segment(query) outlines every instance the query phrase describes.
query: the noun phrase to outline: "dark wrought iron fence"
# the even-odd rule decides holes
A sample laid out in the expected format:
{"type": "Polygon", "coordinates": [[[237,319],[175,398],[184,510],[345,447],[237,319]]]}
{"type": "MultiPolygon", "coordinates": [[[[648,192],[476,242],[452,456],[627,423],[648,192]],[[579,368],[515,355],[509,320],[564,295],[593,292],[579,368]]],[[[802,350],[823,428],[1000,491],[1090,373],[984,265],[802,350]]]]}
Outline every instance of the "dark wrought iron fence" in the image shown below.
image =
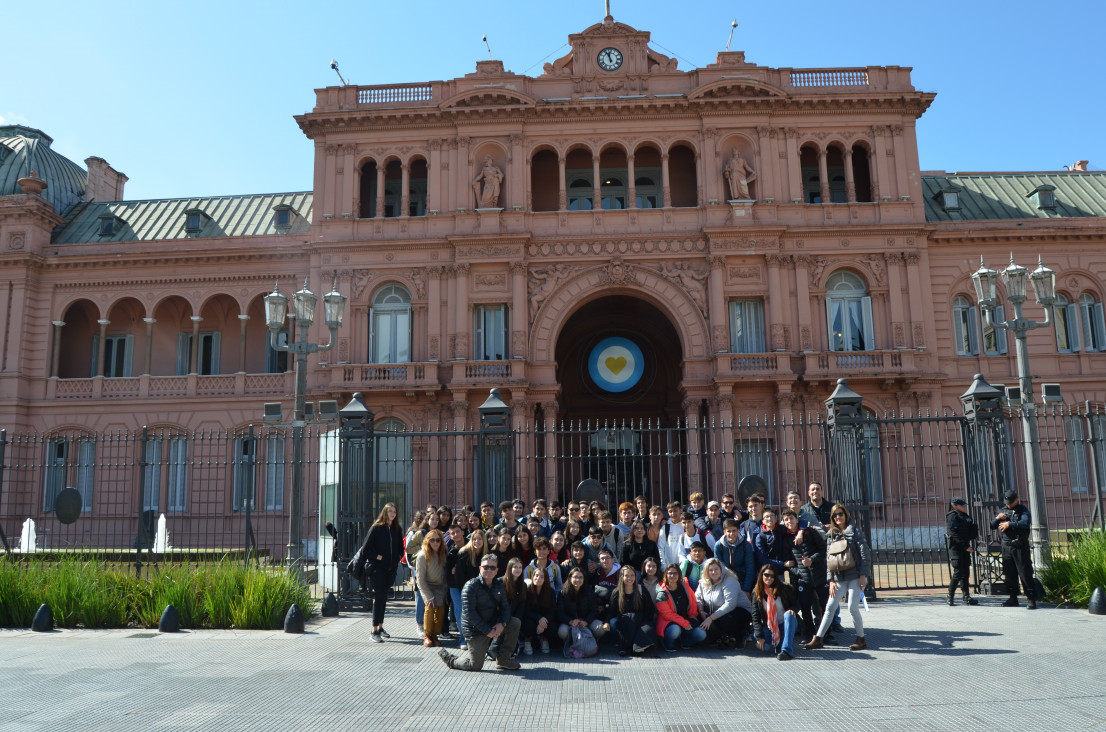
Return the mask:
{"type": "MultiPolygon", "coordinates": [[[[346,459],[365,462],[364,476],[343,465],[338,428],[312,427],[307,431],[305,504],[303,514],[304,555],[317,571],[320,590],[340,588],[340,569],[385,501],[395,503],[405,524],[416,509],[429,504],[459,507],[516,497],[570,499],[583,479],[595,479],[611,505],[643,494],[653,505],[686,498],[697,489],[716,499],[750,475],[762,477],[771,504],[780,505],[790,489],[804,496],[810,480],[823,482],[830,500],[844,502],[864,525],[876,554],[872,577],[876,589],[931,588],[948,584],[943,525],[951,497],[965,495],[982,530],[976,580],[995,579],[997,538],[987,526],[1008,486],[1025,492],[1024,441],[1019,412],[1008,409],[984,424],[956,414],[860,414],[852,422],[815,415],[667,425],[646,421],[559,424],[551,428],[522,424],[498,432],[479,427],[408,428],[393,420],[378,421],[369,446],[346,451],[346,459]],[[337,542],[325,528],[328,521],[339,529],[337,542]]],[[[34,549],[55,556],[81,551],[127,563],[196,563],[218,559],[278,563],[286,554],[292,475],[292,431],[277,426],[218,432],[187,432],[149,428],[138,432],[13,434],[0,437],[0,525],[11,551],[30,550],[29,520],[34,522],[34,549]],[[72,524],[60,521],[55,503],[67,487],[81,495],[81,509],[72,524]]],[[[1053,542],[1066,542],[1072,532],[1102,526],[1106,465],[1106,416],[1091,405],[1039,408],[1038,418],[1048,521],[1053,542]]]]}

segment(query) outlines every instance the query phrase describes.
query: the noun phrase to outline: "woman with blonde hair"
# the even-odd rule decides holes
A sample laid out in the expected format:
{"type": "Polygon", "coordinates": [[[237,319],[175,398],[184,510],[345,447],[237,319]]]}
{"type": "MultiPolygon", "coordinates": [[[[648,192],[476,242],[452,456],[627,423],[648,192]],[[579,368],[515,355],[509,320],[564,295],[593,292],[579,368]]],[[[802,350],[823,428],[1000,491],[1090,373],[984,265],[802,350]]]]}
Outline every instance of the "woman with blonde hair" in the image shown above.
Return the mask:
{"type": "Polygon", "coordinates": [[[707,638],[721,648],[744,648],[746,635],[751,621],[752,607],[735,574],[716,558],[706,559],[696,593],[701,629],[707,632],[707,638]]]}
{"type": "Polygon", "coordinates": [[[440,647],[438,636],[442,629],[445,619],[445,599],[449,588],[446,570],[446,552],[442,532],[436,528],[428,530],[423,540],[422,549],[416,560],[416,583],[425,607],[423,620],[424,636],[424,647],[440,647]]]}
{"type": "Polygon", "coordinates": [[[372,593],[373,620],[371,638],[375,643],[391,637],[383,628],[383,621],[388,594],[394,583],[400,559],[403,555],[403,533],[398,521],[398,512],[395,504],[389,502],[384,505],[378,517],[370,527],[365,539],[358,553],[361,575],[364,579],[366,588],[372,593]]]}

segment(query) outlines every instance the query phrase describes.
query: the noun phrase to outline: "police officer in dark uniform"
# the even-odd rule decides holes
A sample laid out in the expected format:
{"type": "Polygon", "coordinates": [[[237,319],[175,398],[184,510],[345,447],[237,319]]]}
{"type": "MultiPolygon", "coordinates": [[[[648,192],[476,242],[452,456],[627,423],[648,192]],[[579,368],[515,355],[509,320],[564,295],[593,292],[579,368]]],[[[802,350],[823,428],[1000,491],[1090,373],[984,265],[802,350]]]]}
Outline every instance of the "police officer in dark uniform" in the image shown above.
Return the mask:
{"type": "Polygon", "coordinates": [[[1018,581],[1020,577],[1022,589],[1026,597],[1028,610],[1037,609],[1030,546],[1031,519],[1029,510],[1019,502],[1018,494],[1012,490],[1005,494],[1006,509],[995,516],[990,522],[991,530],[1000,530],[1004,577],[1010,598],[1003,603],[1003,607],[1017,607],[1018,581]]]}
{"type": "Polygon", "coordinates": [[[978,605],[978,601],[970,596],[969,583],[971,563],[969,552],[973,551],[973,543],[978,535],[977,526],[967,511],[967,503],[962,497],[951,500],[951,509],[946,516],[946,538],[951,568],[951,577],[948,593],[948,605],[955,606],[954,598],[957,585],[961,587],[963,600],[966,605],[978,605]]]}

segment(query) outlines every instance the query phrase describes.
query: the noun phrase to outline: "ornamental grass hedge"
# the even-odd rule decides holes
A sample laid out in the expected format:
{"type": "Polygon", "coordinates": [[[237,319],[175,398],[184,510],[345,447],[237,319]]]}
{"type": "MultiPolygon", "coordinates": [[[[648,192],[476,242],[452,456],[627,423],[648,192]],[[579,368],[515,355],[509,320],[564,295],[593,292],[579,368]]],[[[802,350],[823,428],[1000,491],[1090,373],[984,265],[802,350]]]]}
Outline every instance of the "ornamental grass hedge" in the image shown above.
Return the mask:
{"type": "Polygon", "coordinates": [[[1081,607],[1087,607],[1094,588],[1098,586],[1106,587],[1106,532],[1100,529],[1091,529],[1085,532],[1070,535],[1070,543],[1054,548],[1050,565],[1039,576],[1042,584],[1051,598],[1081,607]]]}
{"type": "Polygon", "coordinates": [[[285,571],[225,563],[152,569],[147,578],[136,578],[130,566],[69,558],[54,563],[26,557],[20,561],[0,560],[0,627],[29,627],[40,604],[49,604],[57,627],[114,628],[137,627],[156,628],[164,608],[171,603],[178,612],[181,628],[281,629],[286,612],[295,602],[307,618],[311,616],[313,604],[310,592],[285,571]]]}

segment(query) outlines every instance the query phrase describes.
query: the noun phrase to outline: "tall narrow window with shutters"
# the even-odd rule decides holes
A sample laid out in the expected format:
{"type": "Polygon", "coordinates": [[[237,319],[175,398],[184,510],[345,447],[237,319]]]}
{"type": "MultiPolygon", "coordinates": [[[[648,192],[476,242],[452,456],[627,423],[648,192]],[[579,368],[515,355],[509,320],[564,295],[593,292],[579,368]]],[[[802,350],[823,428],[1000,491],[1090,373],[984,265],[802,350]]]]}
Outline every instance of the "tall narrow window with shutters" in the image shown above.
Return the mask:
{"type": "Polygon", "coordinates": [[[743,300],[730,300],[730,349],[732,353],[762,353],[766,351],[765,338],[764,315],[763,301],[757,299],[747,299],[743,300]]]}
{"type": "Polygon", "coordinates": [[[1078,327],[1079,318],[1077,305],[1070,302],[1067,296],[1061,293],[1057,293],[1054,305],[1054,319],[1057,348],[1060,353],[1072,353],[1080,351],[1080,339],[1078,327]]]}
{"type": "Polygon", "coordinates": [[[1106,350],[1106,318],[1104,320],[1103,303],[1097,301],[1093,293],[1085,292],[1080,295],[1079,302],[1079,315],[1084,349],[1088,352],[1101,352],[1106,350]]]}
{"type": "Polygon", "coordinates": [[[983,354],[989,356],[1007,354],[1007,333],[1005,329],[995,327],[992,323],[1005,321],[1004,306],[998,305],[993,310],[990,325],[985,318],[980,318],[982,326],[983,342],[983,354]]]}
{"type": "Polygon", "coordinates": [[[826,298],[829,351],[866,351],[875,349],[874,334],[874,326],[871,297],[867,293],[866,286],[859,276],[847,271],[837,271],[828,278],[826,298]]]}
{"type": "Polygon", "coordinates": [[[977,311],[966,297],[958,296],[953,299],[953,332],[957,355],[962,356],[975,356],[979,354],[978,331],[978,320],[977,311]]]}

